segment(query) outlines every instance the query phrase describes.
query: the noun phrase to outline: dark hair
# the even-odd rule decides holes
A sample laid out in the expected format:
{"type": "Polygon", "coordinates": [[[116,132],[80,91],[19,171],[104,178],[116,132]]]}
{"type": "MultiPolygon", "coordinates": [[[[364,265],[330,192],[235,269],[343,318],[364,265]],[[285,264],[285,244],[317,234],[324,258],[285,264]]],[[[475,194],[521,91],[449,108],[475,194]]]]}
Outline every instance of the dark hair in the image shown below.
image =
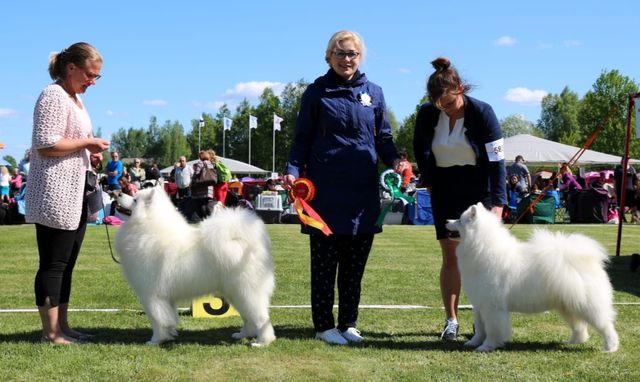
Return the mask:
{"type": "Polygon", "coordinates": [[[48,70],[51,78],[55,81],[66,78],[66,65],[71,63],[81,68],[86,68],[89,62],[97,62],[102,63],[102,57],[98,51],[90,44],[83,42],[79,42],[72,45],[58,53],[55,53],[50,56],[48,70]]]}
{"type": "Polygon", "coordinates": [[[449,91],[457,92],[462,85],[462,94],[464,94],[471,90],[471,85],[463,81],[460,77],[457,71],[451,64],[450,60],[444,57],[439,57],[434,60],[431,63],[435,70],[435,72],[431,74],[427,82],[427,90],[430,101],[435,104],[443,94],[449,91]]]}

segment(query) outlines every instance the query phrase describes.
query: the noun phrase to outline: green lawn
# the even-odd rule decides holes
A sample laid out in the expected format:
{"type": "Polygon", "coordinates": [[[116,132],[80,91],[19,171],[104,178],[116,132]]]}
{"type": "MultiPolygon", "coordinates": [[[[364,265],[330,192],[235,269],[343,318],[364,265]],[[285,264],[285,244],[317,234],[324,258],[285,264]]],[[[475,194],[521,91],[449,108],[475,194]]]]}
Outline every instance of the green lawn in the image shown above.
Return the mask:
{"type": "MultiPolygon", "coordinates": [[[[601,339],[595,332],[586,344],[572,347],[561,343],[569,337],[569,330],[555,312],[528,316],[513,315],[513,341],[504,349],[488,354],[477,354],[462,347],[462,342],[451,344],[438,341],[443,320],[438,283],[440,255],[432,227],[404,226],[385,226],[385,232],[377,236],[365,274],[361,305],[418,305],[419,309],[361,308],[359,326],[368,342],[361,346],[332,347],[313,339],[309,308],[271,308],[271,315],[278,339],[266,349],[253,349],[247,341],[235,342],[229,336],[241,326],[239,317],[217,318],[194,318],[183,312],[178,342],[158,347],[144,345],[152,332],[138,302],[110,256],[104,226],[90,226],[75,273],[71,309],[118,309],[114,312],[80,311],[71,313],[72,325],[96,335],[94,343],[78,346],[55,346],[39,343],[39,318],[36,312],[0,312],[0,381],[69,380],[205,381],[250,380],[355,380],[359,381],[438,380],[452,381],[535,380],[640,381],[640,299],[640,274],[629,272],[628,264],[631,253],[640,251],[640,226],[624,225],[621,257],[613,257],[609,271],[614,287],[621,347],[615,354],[600,353],[601,339]]],[[[33,279],[38,263],[33,225],[0,226],[0,310],[34,308],[33,279]]],[[[268,225],[273,245],[277,285],[272,301],[273,306],[309,305],[308,241],[296,225],[268,225]]],[[[556,225],[549,228],[585,233],[601,241],[611,254],[615,254],[617,227],[613,225],[556,225]]],[[[463,338],[472,335],[472,311],[464,308],[461,312],[461,333],[463,338]]],[[[534,226],[518,225],[511,230],[519,237],[525,237],[534,226]]],[[[112,241],[118,227],[108,227],[112,241]]]]}

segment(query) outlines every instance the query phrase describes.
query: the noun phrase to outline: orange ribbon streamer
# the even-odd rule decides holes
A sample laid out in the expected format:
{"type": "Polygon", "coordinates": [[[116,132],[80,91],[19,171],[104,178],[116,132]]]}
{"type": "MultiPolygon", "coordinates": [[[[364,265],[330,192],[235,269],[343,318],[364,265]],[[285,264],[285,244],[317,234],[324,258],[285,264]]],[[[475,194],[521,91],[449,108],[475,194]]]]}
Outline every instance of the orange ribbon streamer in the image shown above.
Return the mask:
{"type": "Polygon", "coordinates": [[[289,192],[290,198],[294,200],[294,206],[301,222],[306,225],[310,226],[319,230],[327,236],[331,235],[332,231],[329,227],[319,215],[307,202],[313,199],[315,192],[315,188],[313,184],[309,179],[303,178],[297,178],[294,182],[292,187],[289,192]]]}

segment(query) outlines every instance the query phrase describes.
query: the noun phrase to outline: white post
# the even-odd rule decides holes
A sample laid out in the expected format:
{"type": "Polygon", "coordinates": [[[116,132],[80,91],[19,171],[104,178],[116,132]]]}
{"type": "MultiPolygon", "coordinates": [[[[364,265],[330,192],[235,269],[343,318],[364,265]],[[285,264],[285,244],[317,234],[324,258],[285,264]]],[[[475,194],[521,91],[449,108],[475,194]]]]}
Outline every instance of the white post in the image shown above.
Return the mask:
{"type": "Polygon", "coordinates": [[[201,130],[205,125],[204,118],[204,114],[202,114],[200,119],[199,122],[199,128],[198,147],[198,152],[202,151],[201,150],[201,130]]]}
{"type": "Polygon", "coordinates": [[[249,128],[249,133],[248,150],[248,164],[251,164],[251,123],[250,121],[249,128]]]}
{"type": "Polygon", "coordinates": [[[273,131],[273,141],[272,158],[272,172],[275,172],[275,126],[274,124],[273,131]]]}

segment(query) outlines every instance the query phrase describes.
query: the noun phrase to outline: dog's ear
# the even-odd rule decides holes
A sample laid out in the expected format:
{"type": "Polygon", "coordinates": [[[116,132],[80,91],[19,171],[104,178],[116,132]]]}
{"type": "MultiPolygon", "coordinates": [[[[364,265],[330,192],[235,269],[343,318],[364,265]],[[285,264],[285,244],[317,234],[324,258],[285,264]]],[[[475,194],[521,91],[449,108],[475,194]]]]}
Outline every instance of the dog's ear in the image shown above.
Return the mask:
{"type": "Polygon", "coordinates": [[[469,216],[470,220],[475,220],[475,218],[477,214],[477,210],[478,208],[482,208],[481,205],[481,203],[477,203],[480,205],[472,205],[471,207],[469,216]]]}

